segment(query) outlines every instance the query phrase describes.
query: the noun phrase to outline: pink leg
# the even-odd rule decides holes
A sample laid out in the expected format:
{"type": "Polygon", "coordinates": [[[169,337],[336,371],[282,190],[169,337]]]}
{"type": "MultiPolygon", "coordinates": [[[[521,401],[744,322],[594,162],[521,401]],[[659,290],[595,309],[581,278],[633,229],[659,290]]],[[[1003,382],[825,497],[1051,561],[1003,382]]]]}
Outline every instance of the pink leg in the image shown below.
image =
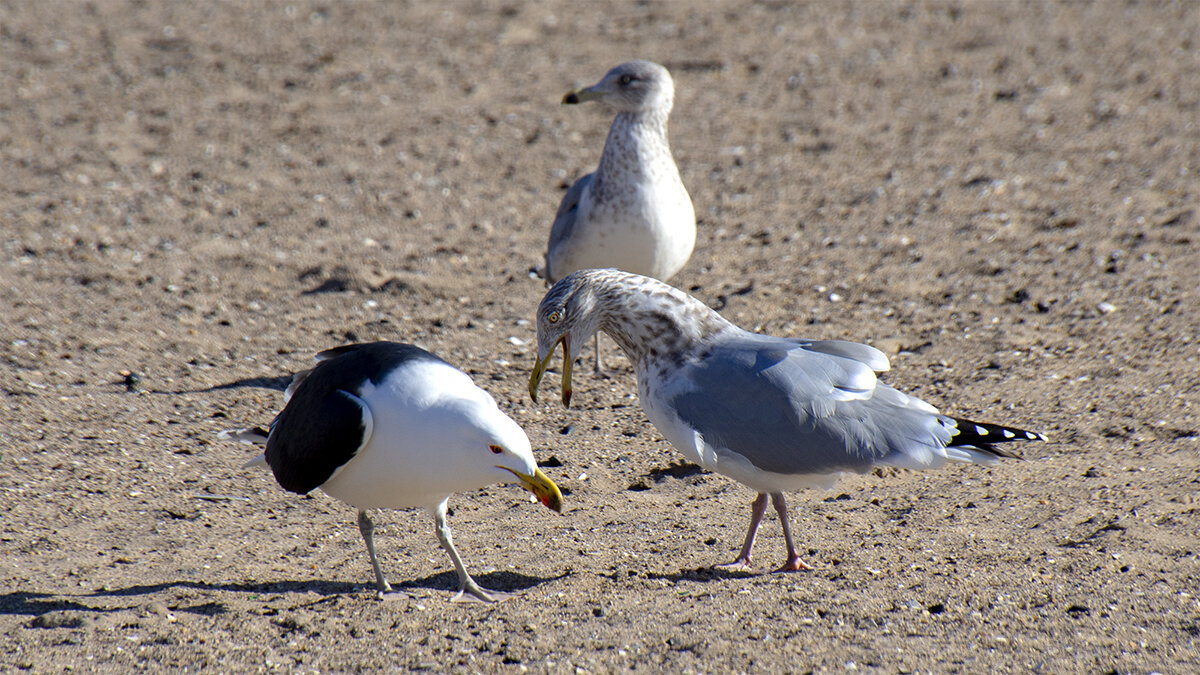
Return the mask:
{"type": "Polygon", "coordinates": [[[778,514],[785,539],[787,554],[787,562],[775,572],[779,573],[814,569],[801,559],[796,551],[791,533],[786,502],[783,493],[770,493],[773,504],[778,514]]]}
{"type": "Polygon", "coordinates": [[[738,558],[731,563],[716,565],[714,568],[735,571],[748,571],[752,570],[751,554],[757,530],[765,512],[768,497],[768,493],[759,493],[751,505],[752,515],[744,543],[738,558]]]}

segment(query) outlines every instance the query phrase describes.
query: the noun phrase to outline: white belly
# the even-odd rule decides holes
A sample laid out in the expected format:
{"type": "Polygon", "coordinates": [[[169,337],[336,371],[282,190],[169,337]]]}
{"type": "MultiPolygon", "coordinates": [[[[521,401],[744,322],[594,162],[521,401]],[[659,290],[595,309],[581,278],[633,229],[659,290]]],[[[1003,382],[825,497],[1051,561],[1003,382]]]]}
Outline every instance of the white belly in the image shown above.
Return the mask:
{"type": "Polygon", "coordinates": [[[580,269],[615,267],[624,271],[666,280],[680,270],[690,257],[695,243],[695,216],[690,199],[681,184],[667,194],[665,190],[634,190],[628,194],[629,199],[621,204],[598,207],[586,192],[579,205],[578,221],[569,241],[552,252],[551,267],[560,278],[580,269]]]}

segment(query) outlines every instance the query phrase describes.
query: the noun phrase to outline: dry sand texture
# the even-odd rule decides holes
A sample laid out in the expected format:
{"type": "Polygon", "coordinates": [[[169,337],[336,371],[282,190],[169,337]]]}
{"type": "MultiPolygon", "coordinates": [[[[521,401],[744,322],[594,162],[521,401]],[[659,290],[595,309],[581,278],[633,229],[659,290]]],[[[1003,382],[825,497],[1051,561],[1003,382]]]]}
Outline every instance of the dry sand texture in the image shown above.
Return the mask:
{"type": "MultiPolygon", "coordinates": [[[[1194,672],[1200,668],[1200,371],[1198,367],[1200,4],[1193,2],[508,2],[216,2],[27,0],[0,4],[0,631],[0,670],[381,670],[769,672],[868,671],[1194,672]],[[633,56],[665,63],[677,81],[671,143],[700,220],[696,254],[674,281],[745,327],[782,335],[870,341],[893,357],[886,380],[961,415],[1045,431],[1053,442],[1024,446],[1025,461],[848,478],[833,492],[794,495],[795,526],[815,572],[731,577],[706,570],[736,554],[752,493],[728,479],[686,467],[639,411],[629,365],[613,354],[614,379],[579,378],[572,410],[527,400],[538,267],[561,190],[596,162],[611,115],[599,107],[560,107],[561,94],[633,56]],[[417,342],[469,371],[531,435],[538,457],[569,494],[564,517],[528,503],[519,488],[498,486],[452,499],[457,543],[480,582],[522,594],[497,606],[451,605],[454,574],[423,513],[380,512],[378,540],[388,573],[409,595],[379,604],[351,508],[318,493],[302,499],[239,467],[251,450],[215,440],[220,429],[270,421],[286,378],[323,348],[367,338],[417,342]]],[[[783,556],[778,522],[767,519],[757,549],[764,568],[783,556]]]]}

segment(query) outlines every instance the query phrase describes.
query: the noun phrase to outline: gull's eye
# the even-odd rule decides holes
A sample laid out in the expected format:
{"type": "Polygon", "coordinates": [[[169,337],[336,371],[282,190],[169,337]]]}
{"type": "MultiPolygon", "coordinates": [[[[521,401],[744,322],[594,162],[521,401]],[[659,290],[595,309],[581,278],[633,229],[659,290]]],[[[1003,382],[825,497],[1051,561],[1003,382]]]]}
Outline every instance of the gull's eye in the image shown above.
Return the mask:
{"type": "Polygon", "coordinates": [[[556,312],[551,313],[547,318],[548,323],[553,324],[558,322],[561,317],[559,312],[555,311],[556,312]]]}
{"type": "Polygon", "coordinates": [[[619,84],[623,86],[628,85],[634,80],[633,76],[628,74],[624,74],[619,79],[619,84]]]}
{"type": "Polygon", "coordinates": [[[489,446],[491,451],[495,454],[500,454],[504,451],[500,446],[493,444],[489,446]]]}

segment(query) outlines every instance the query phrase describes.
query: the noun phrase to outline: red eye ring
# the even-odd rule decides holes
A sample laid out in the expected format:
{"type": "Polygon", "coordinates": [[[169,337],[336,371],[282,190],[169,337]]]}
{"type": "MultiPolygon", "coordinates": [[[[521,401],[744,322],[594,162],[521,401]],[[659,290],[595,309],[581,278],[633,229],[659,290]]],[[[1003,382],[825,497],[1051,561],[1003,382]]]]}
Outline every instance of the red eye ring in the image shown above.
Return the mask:
{"type": "Polygon", "coordinates": [[[500,454],[504,451],[500,446],[493,444],[489,446],[491,451],[495,454],[500,454]]]}

